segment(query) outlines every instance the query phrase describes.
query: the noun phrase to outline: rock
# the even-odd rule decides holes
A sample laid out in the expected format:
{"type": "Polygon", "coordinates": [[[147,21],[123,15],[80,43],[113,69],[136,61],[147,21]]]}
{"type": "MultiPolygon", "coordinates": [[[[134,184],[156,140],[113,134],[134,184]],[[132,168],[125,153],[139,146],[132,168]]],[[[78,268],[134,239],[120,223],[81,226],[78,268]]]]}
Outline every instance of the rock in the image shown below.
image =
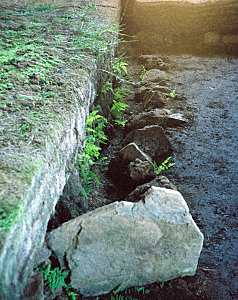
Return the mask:
{"type": "Polygon", "coordinates": [[[120,187],[125,193],[129,192],[134,189],[136,185],[145,183],[147,181],[152,179],[154,175],[152,171],[152,158],[141,150],[135,143],[128,143],[125,147],[121,149],[116,157],[112,159],[109,165],[108,170],[108,176],[113,183],[118,187],[120,187]],[[137,163],[133,162],[137,161],[137,163]]]}
{"type": "Polygon", "coordinates": [[[165,93],[161,92],[158,90],[151,89],[146,92],[143,98],[143,105],[144,109],[148,109],[146,110],[157,108],[162,108],[167,105],[170,101],[170,99],[168,99],[168,97],[165,93]]]}
{"type": "Polygon", "coordinates": [[[143,86],[135,89],[135,93],[134,98],[135,102],[139,103],[139,102],[143,103],[143,105],[144,109],[153,108],[163,107],[168,103],[168,99],[167,98],[166,93],[169,93],[169,89],[165,86],[161,86],[157,85],[153,86],[147,85],[148,86],[143,86]]]}
{"type": "Polygon", "coordinates": [[[135,184],[135,183],[130,176],[129,171],[129,163],[131,163],[127,160],[123,160],[119,155],[116,155],[116,156],[112,158],[108,166],[107,175],[108,178],[110,178],[110,181],[114,184],[116,188],[120,190],[120,195],[122,191],[125,196],[129,193],[135,188],[137,184],[135,184]]]}
{"type": "MultiPolygon", "coordinates": [[[[172,183],[171,182],[166,176],[162,176],[162,175],[158,177],[158,179],[159,185],[155,185],[155,186],[167,188],[168,189],[177,190],[177,187],[172,183]]],[[[156,179],[155,182],[156,184],[156,179]]]]}
{"type": "Polygon", "coordinates": [[[164,127],[174,127],[185,126],[188,122],[189,121],[185,119],[181,113],[173,113],[170,111],[166,109],[156,109],[148,112],[144,112],[137,115],[128,122],[127,126],[127,130],[131,130],[135,129],[142,128],[149,125],[158,125],[164,127]]]}
{"type": "Polygon", "coordinates": [[[137,144],[137,146],[141,148],[143,152],[147,153],[155,162],[159,164],[160,163],[170,155],[172,154],[172,149],[169,141],[165,135],[163,128],[159,126],[155,125],[151,126],[145,126],[144,128],[131,131],[125,138],[123,142],[124,145],[126,145],[133,142],[137,144]]]}
{"type": "Polygon", "coordinates": [[[153,69],[168,70],[169,68],[169,63],[168,58],[157,56],[159,55],[141,55],[139,58],[139,62],[148,69],[153,69]]]}
{"type": "Polygon", "coordinates": [[[35,268],[37,267],[44,262],[48,260],[51,255],[52,254],[50,250],[48,249],[46,244],[44,244],[43,247],[40,248],[37,252],[35,260],[35,268]]]}
{"type": "Polygon", "coordinates": [[[43,277],[41,273],[39,272],[37,273],[35,273],[30,279],[28,286],[25,288],[24,293],[24,300],[44,300],[44,288],[43,277]]]}
{"type": "Polygon", "coordinates": [[[58,257],[65,257],[71,273],[71,284],[73,288],[78,289],[85,296],[94,296],[108,293],[116,288],[123,289],[134,286],[141,286],[155,282],[163,282],[178,277],[191,276],[195,274],[203,242],[203,236],[193,220],[185,201],[179,192],[162,188],[153,187],[146,193],[144,201],[136,203],[124,202],[116,202],[81,216],[64,224],[49,234],[48,243],[51,248],[58,257]]]}
{"type": "Polygon", "coordinates": [[[151,158],[146,154],[134,143],[131,143],[127,145],[119,151],[119,156],[122,160],[130,162],[137,160],[135,159],[139,159],[142,161],[147,161],[150,163],[152,162],[151,158]]]}
{"type": "Polygon", "coordinates": [[[188,124],[188,120],[184,117],[182,113],[173,113],[169,115],[167,119],[167,126],[170,127],[175,127],[186,126],[188,124]]]}
{"type": "Polygon", "coordinates": [[[151,87],[151,89],[162,92],[162,93],[166,93],[166,94],[170,92],[170,90],[168,86],[164,85],[153,84],[149,86],[151,87]]]}
{"type": "Polygon", "coordinates": [[[149,182],[142,185],[136,187],[134,191],[131,192],[128,196],[126,200],[128,201],[137,202],[144,199],[144,195],[152,186],[157,187],[165,188],[170,189],[177,191],[177,187],[172,183],[170,181],[166,176],[162,176],[157,177],[153,180],[149,182]]]}
{"type": "Polygon", "coordinates": [[[79,173],[77,169],[75,167],[70,173],[69,177],[66,184],[64,188],[64,196],[67,197],[72,198],[76,198],[80,197],[82,189],[82,186],[79,173]]]}
{"type": "Polygon", "coordinates": [[[164,71],[157,69],[152,69],[148,71],[147,71],[143,79],[143,82],[155,82],[168,81],[168,73],[164,71]]]}
{"type": "Polygon", "coordinates": [[[138,182],[143,182],[147,181],[152,178],[156,176],[155,175],[152,164],[148,161],[141,161],[140,159],[136,159],[136,160],[130,163],[129,166],[129,174],[133,181],[138,182]]]}
{"type": "MultiPolygon", "coordinates": [[[[142,82],[141,85],[137,86],[134,91],[134,101],[137,102],[144,102],[147,96],[149,95],[153,95],[153,93],[160,93],[158,96],[157,94],[157,98],[162,96],[160,94],[164,94],[166,95],[172,90],[168,87],[168,83],[167,82],[163,82],[163,85],[152,82],[142,82]]],[[[163,105],[162,103],[161,105],[163,105]]]]}
{"type": "Polygon", "coordinates": [[[134,98],[136,102],[143,102],[144,97],[147,92],[148,92],[149,88],[145,86],[143,86],[135,88],[135,96],[134,98]]]}

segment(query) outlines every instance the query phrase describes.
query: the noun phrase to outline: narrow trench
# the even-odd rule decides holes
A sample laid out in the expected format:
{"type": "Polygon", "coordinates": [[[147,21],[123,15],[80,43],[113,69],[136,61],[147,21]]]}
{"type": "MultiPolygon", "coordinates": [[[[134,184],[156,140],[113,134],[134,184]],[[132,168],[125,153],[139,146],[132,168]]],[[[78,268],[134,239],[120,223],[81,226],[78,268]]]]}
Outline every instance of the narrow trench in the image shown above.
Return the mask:
{"type": "MultiPolygon", "coordinates": [[[[189,206],[194,219],[205,236],[205,241],[197,273],[194,277],[181,278],[162,284],[153,284],[146,287],[147,294],[140,294],[135,289],[130,289],[121,294],[132,299],[155,299],[178,300],[213,299],[230,300],[238,298],[238,263],[237,256],[238,250],[237,235],[238,221],[237,210],[238,178],[237,174],[238,164],[238,148],[237,144],[238,136],[237,126],[238,122],[238,59],[228,57],[203,57],[188,55],[178,55],[162,56],[158,54],[142,58],[137,55],[138,51],[130,46],[128,50],[128,56],[130,80],[136,84],[130,85],[131,93],[126,99],[129,106],[126,116],[129,122],[137,115],[141,113],[163,108],[171,110],[186,119],[186,126],[182,123],[169,125],[166,122],[163,126],[172,146],[175,166],[165,174],[169,180],[162,181],[157,179],[157,184],[172,188],[176,185],[177,189],[182,193],[189,206]],[[139,84],[144,70],[157,69],[165,78],[143,84],[139,84]],[[170,91],[174,91],[174,96],[167,97],[170,91]],[[152,98],[155,92],[157,99],[152,98]],[[157,101],[159,94],[161,101],[157,101]]],[[[124,172],[125,166],[115,160],[118,152],[124,145],[123,141],[131,129],[128,125],[124,128],[116,127],[107,128],[110,142],[103,151],[103,155],[108,156],[108,164],[99,167],[97,171],[101,178],[101,185],[91,195],[89,201],[89,211],[115,201],[127,200],[132,201],[134,195],[128,196],[136,187],[146,183],[145,190],[155,183],[153,175],[136,182],[128,180],[128,173],[124,172]]],[[[49,231],[83,212],[79,205],[79,199],[70,199],[71,207],[65,204],[69,199],[62,198],[58,203],[56,213],[49,224],[49,231]]],[[[100,296],[100,300],[111,299],[111,295],[100,296]]],[[[154,121],[147,120],[151,126],[154,121]]],[[[94,297],[81,299],[97,299],[94,297]]]]}

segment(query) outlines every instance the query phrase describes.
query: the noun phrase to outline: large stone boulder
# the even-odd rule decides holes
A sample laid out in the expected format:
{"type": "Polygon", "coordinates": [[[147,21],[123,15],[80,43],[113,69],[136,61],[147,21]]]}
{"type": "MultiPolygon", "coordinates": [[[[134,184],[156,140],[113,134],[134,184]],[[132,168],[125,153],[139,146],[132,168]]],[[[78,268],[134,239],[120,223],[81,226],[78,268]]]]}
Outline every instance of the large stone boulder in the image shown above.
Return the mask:
{"type": "Polygon", "coordinates": [[[66,261],[71,273],[71,284],[73,288],[79,289],[84,296],[93,296],[107,293],[116,288],[123,289],[134,286],[139,286],[159,281],[163,282],[181,276],[191,276],[195,274],[203,242],[203,236],[193,220],[185,201],[179,192],[162,188],[152,187],[145,195],[145,200],[137,203],[125,202],[116,202],[81,216],[64,224],[49,234],[48,243],[61,262],[66,261]]]}

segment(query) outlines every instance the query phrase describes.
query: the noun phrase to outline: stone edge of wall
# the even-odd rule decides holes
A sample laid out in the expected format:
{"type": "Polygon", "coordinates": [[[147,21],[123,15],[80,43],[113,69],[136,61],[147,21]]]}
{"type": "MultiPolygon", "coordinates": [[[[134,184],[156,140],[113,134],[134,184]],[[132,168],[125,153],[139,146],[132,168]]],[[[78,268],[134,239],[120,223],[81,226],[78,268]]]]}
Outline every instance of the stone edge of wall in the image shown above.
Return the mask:
{"type": "MultiPolygon", "coordinates": [[[[110,60],[115,52],[116,45],[113,42],[110,51],[110,55],[102,58],[103,62],[92,59],[92,64],[93,68],[90,73],[85,71],[81,79],[83,83],[80,95],[80,101],[76,103],[75,112],[70,113],[62,128],[54,128],[56,144],[52,142],[52,138],[48,139],[45,149],[46,149],[43,165],[35,171],[30,188],[26,192],[24,198],[24,205],[21,217],[8,233],[0,254],[0,272],[1,276],[0,287],[0,299],[8,300],[13,299],[21,299],[26,285],[32,272],[34,265],[34,260],[38,251],[42,246],[44,241],[48,222],[53,212],[67,180],[70,169],[76,152],[83,144],[85,121],[89,112],[90,106],[95,100],[99,83],[103,79],[100,73],[100,64],[110,60]],[[80,106],[80,102],[85,104],[80,106]]],[[[113,5],[104,5],[100,10],[100,14],[102,21],[106,20],[114,24],[119,23],[120,9],[120,0],[112,0],[113,5]]]]}

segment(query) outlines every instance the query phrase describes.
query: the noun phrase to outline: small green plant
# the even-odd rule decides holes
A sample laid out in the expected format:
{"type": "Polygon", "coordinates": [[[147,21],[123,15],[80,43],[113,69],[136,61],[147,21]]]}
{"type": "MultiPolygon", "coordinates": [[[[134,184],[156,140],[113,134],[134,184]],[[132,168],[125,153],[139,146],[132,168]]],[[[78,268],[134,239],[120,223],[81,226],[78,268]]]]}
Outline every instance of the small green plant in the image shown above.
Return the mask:
{"type": "Polygon", "coordinates": [[[114,89],[113,92],[113,99],[116,101],[123,101],[124,99],[129,93],[128,89],[124,87],[118,87],[114,89]]]}
{"type": "Polygon", "coordinates": [[[50,264],[40,270],[42,273],[44,281],[49,288],[52,293],[53,293],[60,288],[67,288],[67,284],[65,283],[65,279],[66,279],[69,273],[68,271],[64,271],[58,268],[58,267],[53,269],[51,265],[50,264]]]}
{"type": "Polygon", "coordinates": [[[111,108],[111,111],[113,115],[116,119],[118,119],[122,118],[122,117],[125,112],[125,111],[128,107],[128,106],[125,102],[119,101],[117,101],[113,100],[113,104],[111,108]]]}
{"type": "Polygon", "coordinates": [[[176,90],[174,90],[170,91],[167,95],[168,96],[171,98],[175,99],[177,96],[176,90]]]}
{"type": "Polygon", "coordinates": [[[145,65],[141,65],[141,68],[139,77],[141,81],[143,81],[147,71],[145,67],[143,66],[145,65]]]}
{"type": "Polygon", "coordinates": [[[77,164],[80,174],[82,182],[82,186],[81,195],[83,199],[85,208],[87,208],[88,204],[88,199],[92,191],[93,185],[100,185],[100,179],[97,174],[93,170],[93,166],[100,160],[101,150],[101,145],[107,143],[108,138],[105,133],[105,129],[107,125],[107,120],[103,116],[99,114],[99,110],[95,109],[89,115],[86,122],[86,131],[87,135],[86,139],[83,153],[79,155],[77,160],[77,164]]]}
{"type": "Polygon", "coordinates": [[[107,125],[107,121],[106,118],[101,115],[100,115],[98,110],[93,110],[89,115],[86,122],[86,131],[92,141],[92,138],[97,145],[108,143],[107,142],[108,139],[104,131],[107,125]]]}
{"type": "Polygon", "coordinates": [[[32,127],[32,124],[31,123],[27,121],[23,121],[20,125],[19,127],[19,131],[20,133],[23,137],[27,136],[27,134],[31,131],[32,127]]]}
{"type": "Polygon", "coordinates": [[[128,95],[128,90],[124,88],[118,87],[113,91],[113,103],[111,108],[111,112],[114,118],[114,123],[118,126],[124,127],[126,124],[126,120],[124,119],[124,115],[126,110],[128,107],[128,105],[124,102],[124,98],[128,95]]]}
{"type": "Polygon", "coordinates": [[[140,293],[144,295],[149,293],[149,290],[144,287],[137,287],[134,289],[138,292],[136,293],[140,293]]]}
{"type": "Polygon", "coordinates": [[[155,163],[153,163],[153,168],[156,175],[158,176],[163,172],[168,170],[176,164],[173,162],[173,158],[171,156],[169,157],[163,161],[160,165],[158,165],[155,163]]]}
{"type": "Polygon", "coordinates": [[[113,73],[117,76],[121,78],[126,77],[127,77],[128,73],[128,63],[126,62],[121,58],[116,58],[113,63],[112,66],[113,73]]]}
{"type": "Polygon", "coordinates": [[[101,89],[101,93],[104,95],[108,94],[109,93],[113,93],[113,89],[112,82],[107,81],[102,87],[101,89]]]}
{"type": "Polygon", "coordinates": [[[69,299],[70,300],[76,300],[77,298],[77,294],[69,289],[71,289],[71,287],[67,287],[69,288],[66,288],[66,292],[69,299]]]}

